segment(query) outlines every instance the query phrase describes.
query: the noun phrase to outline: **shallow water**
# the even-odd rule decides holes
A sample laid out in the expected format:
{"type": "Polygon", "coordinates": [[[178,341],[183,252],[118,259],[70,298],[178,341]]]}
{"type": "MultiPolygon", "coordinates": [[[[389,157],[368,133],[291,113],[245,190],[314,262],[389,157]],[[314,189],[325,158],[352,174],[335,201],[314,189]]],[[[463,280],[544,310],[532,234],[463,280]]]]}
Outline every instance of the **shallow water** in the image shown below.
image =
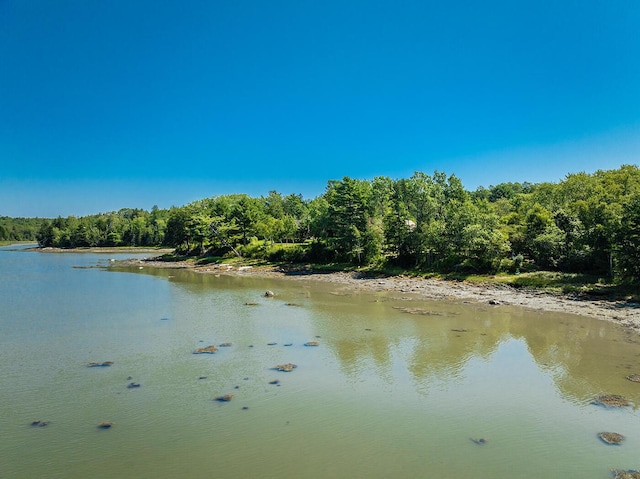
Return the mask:
{"type": "Polygon", "coordinates": [[[640,406],[640,384],[625,380],[627,374],[640,373],[640,339],[606,322],[565,315],[528,312],[517,308],[421,301],[393,294],[349,292],[339,285],[247,277],[203,275],[183,270],[126,269],[118,270],[89,267],[108,264],[113,254],[38,253],[0,249],[0,478],[75,478],[276,477],[347,477],[531,478],[535,477],[608,478],[611,468],[640,469],[640,414],[637,408],[610,409],[590,404],[601,393],[621,394],[640,406]],[[620,432],[628,438],[619,446],[607,446],[596,437],[602,431],[620,432]],[[232,342],[213,355],[192,355],[196,347],[232,342]],[[290,362],[299,366],[291,372],[278,372],[272,367],[290,362]],[[87,368],[88,362],[114,361],[111,367],[87,368]],[[30,427],[32,420],[51,421],[48,427],[30,427]],[[114,421],[112,429],[97,429],[100,421],[114,421]],[[235,394],[230,402],[214,401],[215,396],[235,394]],[[276,290],[276,298],[263,298],[266,289],[276,290]],[[424,314],[409,314],[398,308],[410,307],[424,314]],[[319,347],[304,347],[305,341],[319,341],[319,347]],[[487,439],[479,446],[469,439],[487,439]],[[125,387],[134,380],[141,388],[125,387]]]}

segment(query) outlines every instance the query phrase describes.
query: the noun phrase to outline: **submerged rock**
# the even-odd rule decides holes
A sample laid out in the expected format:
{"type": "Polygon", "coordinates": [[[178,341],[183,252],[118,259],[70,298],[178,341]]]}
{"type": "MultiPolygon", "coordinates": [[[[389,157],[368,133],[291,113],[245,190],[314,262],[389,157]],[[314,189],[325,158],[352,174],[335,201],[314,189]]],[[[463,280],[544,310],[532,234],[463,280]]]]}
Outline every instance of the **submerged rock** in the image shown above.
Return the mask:
{"type": "Polygon", "coordinates": [[[614,479],[640,479],[640,471],[632,470],[626,470],[612,469],[612,473],[614,474],[614,479]]]}
{"type": "Polygon", "coordinates": [[[640,374],[633,374],[626,376],[626,380],[627,379],[633,382],[637,382],[640,383],[640,374]]]}
{"type": "Polygon", "coordinates": [[[141,385],[138,383],[132,382],[127,385],[127,388],[131,389],[135,388],[139,388],[141,385]]]}
{"type": "Polygon", "coordinates": [[[111,362],[113,361],[106,361],[101,363],[91,362],[86,366],[90,367],[108,367],[115,363],[111,362]]]}
{"type": "Polygon", "coordinates": [[[99,423],[97,427],[101,429],[106,429],[110,428],[115,424],[112,422],[108,421],[104,421],[100,423],[99,423]]]}
{"type": "Polygon", "coordinates": [[[598,396],[594,399],[593,404],[606,406],[613,407],[623,407],[628,406],[632,403],[621,395],[607,394],[598,396]]]}
{"type": "Polygon", "coordinates": [[[488,440],[485,438],[470,438],[471,441],[477,445],[483,445],[487,444],[488,440]]]}
{"type": "Polygon", "coordinates": [[[197,348],[194,352],[193,354],[213,354],[218,351],[218,348],[214,345],[209,345],[209,346],[202,348],[197,348]]]}
{"type": "Polygon", "coordinates": [[[226,395],[219,396],[215,398],[216,401],[221,402],[228,402],[232,400],[234,396],[233,394],[224,394],[226,395]]]}
{"type": "Polygon", "coordinates": [[[277,365],[274,369],[275,369],[279,371],[289,372],[298,367],[296,365],[292,363],[286,363],[288,364],[277,365]]]}
{"type": "Polygon", "coordinates": [[[35,420],[31,422],[30,425],[36,427],[45,427],[49,425],[49,421],[35,420]]]}
{"type": "Polygon", "coordinates": [[[404,313],[417,315],[434,316],[443,316],[445,313],[437,311],[426,310],[418,308],[401,307],[395,306],[392,308],[399,310],[404,313]]]}
{"type": "Polygon", "coordinates": [[[597,435],[601,440],[607,444],[614,445],[619,445],[626,437],[621,434],[613,432],[602,432],[597,435]]]}
{"type": "Polygon", "coordinates": [[[221,347],[231,347],[232,345],[232,343],[230,342],[224,342],[226,343],[222,343],[218,346],[221,347]]]}

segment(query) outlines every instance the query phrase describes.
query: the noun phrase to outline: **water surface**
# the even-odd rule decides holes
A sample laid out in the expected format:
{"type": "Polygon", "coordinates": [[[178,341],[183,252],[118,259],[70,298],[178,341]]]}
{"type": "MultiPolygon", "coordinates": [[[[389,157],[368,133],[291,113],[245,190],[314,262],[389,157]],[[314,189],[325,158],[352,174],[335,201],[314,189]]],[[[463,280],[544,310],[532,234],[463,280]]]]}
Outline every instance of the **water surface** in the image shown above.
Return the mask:
{"type": "Polygon", "coordinates": [[[639,339],[606,322],[566,315],[529,312],[517,308],[421,301],[392,294],[350,292],[335,284],[199,274],[184,270],[104,269],[114,254],[41,253],[0,249],[0,478],[69,478],[282,477],[352,477],[527,478],[535,477],[608,478],[611,468],[640,469],[640,415],[637,408],[607,409],[590,403],[600,393],[621,394],[640,405],[640,385],[624,378],[640,369],[639,339]],[[601,431],[619,432],[628,437],[621,446],[606,446],[596,436],[601,431]],[[232,342],[214,355],[193,355],[196,347],[232,342]],[[288,373],[271,369],[290,361],[299,367],[288,373]],[[114,361],[111,367],[87,368],[88,362],[114,361]],[[109,431],[96,428],[102,420],[116,423],[109,431]],[[32,420],[50,420],[48,427],[30,427],[32,420]],[[214,401],[215,396],[235,394],[231,402],[214,401]],[[262,297],[267,288],[277,292],[275,299],[262,297]],[[319,347],[304,347],[307,341],[319,341],[319,347]],[[129,382],[139,382],[140,388],[127,389],[129,382]],[[406,314],[406,306],[424,314],[406,314]],[[485,438],[483,446],[469,440],[485,438]]]}

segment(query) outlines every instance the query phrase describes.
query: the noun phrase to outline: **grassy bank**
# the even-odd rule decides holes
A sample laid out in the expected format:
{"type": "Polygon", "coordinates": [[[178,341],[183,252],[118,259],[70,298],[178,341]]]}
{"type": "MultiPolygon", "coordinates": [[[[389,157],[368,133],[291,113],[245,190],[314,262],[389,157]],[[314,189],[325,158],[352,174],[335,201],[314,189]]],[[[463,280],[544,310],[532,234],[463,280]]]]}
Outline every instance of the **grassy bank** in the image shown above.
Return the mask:
{"type": "Polygon", "coordinates": [[[616,300],[622,299],[640,302],[640,286],[636,284],[621,284],[591,275],[542,271],[518,274],[480,275],[471,275],[463,278],[444,276],[448,279],[463,279],[470,282],[501,284],[507,285],[519,289],[537,290],[553,294],[568,294],[586,298],[596,299],[600,298],[616,300]]]}

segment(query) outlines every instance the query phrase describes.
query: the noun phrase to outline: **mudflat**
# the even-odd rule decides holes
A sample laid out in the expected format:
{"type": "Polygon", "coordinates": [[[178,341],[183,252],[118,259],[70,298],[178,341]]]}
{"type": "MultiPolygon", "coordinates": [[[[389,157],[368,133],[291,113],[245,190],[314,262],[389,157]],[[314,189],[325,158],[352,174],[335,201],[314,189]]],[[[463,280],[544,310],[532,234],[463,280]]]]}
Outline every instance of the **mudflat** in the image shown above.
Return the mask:
{"type": "Polygon", "coordinates": [[[220,274],[250,276],[287,278],[293,281],[309,280],[333,283],[343,292],[354,290],[377,292],[393,292],[422,299],[431,300],[480,303],[495,307],[512,306],[547,312],[561,312],[600,319],[616,323],[630,331],[640,335],[640,303],[633,301],[586,298],[577,295],[563,294],[554,294],[532,289],[517,289],[511,286],[491,283],[476,283],[404,276],[374,276],[353,272],[315,272],[311,270],[288,271],[276,266],[254,266],[236,267],[224,264],[199,265],[188,261],[165,262],[154,259],[132,259],[123,262],[131,265],[147,267],[189,269],[200,274],[220,274]]]}

